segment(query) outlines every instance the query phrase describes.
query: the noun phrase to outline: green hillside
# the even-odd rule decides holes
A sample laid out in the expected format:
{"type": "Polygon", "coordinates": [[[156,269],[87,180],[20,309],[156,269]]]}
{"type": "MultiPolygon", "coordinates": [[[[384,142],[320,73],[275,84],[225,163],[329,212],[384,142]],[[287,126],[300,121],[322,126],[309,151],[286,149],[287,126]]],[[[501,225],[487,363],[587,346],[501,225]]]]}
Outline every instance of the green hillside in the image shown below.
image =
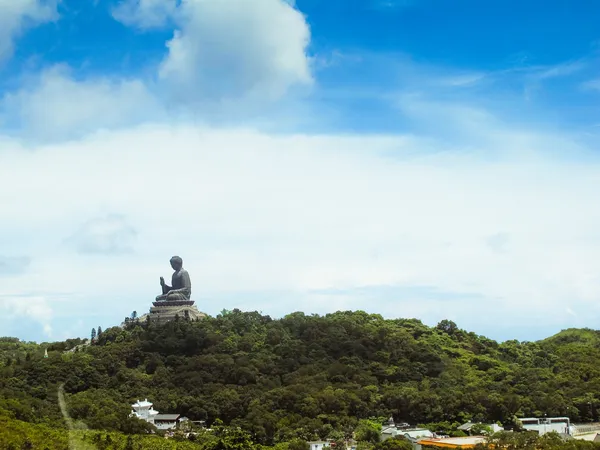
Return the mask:
{"type": "Polygon", "coordinates": [[[441,430],[452,430],[453,424],[465,421],[498,421],[511,425],[516,416],[569,415],[574,422],[598,420],[600,401],[600,334],[592,329],[568,330],[536,343],[511,341],[501,343],[458,329],[454,323],[445,320],[433,328],[411,319],[384,320],[381,316],[358,312],[340,312],[323,316],[294,313],[276,321],[253,311],[248,313],[233,310],[195,323],[180,321],[161,325],[131,322],[125,330],[116,327],[105,330],[95,344],[74,352],[65,351],[79,344],[80,340],[38,345],[0,337],[0,409],[7,418],[57,429],[65,426],[57,401],[58,386],[63,382],[70,415],[88,427],[128,434],[144,433],[145,423],[128,417],[131,402],[148,397],[160,412],[177,412],[193,420],[205,420],[209,425],[220,419],[226,426],[241,427],[256,442],[267,446],[298,439],[337,438],[352,434],[360,419],[390,417],[413,424],[429,424],[441,430]],[[46,347],[50,357],[43,358],[46,347]]]}
{"type": "Polygon", "coordinates": [[[582,345],[588,345],[595,346],[600,345],[600,332],[596,330],[586,328],[584,329],[566,329],[557,334],[542,341],[541,342],[546,344],[555,346],[563,344],[578,343],[582,345]]]}

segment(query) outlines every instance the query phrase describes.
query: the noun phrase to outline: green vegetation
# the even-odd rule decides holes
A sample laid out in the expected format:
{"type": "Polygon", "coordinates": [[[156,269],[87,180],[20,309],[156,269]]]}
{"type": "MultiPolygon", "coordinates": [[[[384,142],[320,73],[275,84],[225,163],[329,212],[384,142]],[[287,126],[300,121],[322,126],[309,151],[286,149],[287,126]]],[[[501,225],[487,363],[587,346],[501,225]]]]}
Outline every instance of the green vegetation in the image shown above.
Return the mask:
{"type": "Polygon", "coordinates": [[[596,450],[600,448],[600,444],[582,440],[572,439],[565,442],[557,433],[550,433],[540,436],[533,432],[517,433],[500,432],[490,437],[485,444],[476,446],[476,450],[491,450],[501,448],[507,450],[596,450]]]}
{"type": "MultiPolygon", "coordinates": [[[[147,435],[148,424],[129,417],[130,403],[147,397],[161,413],[177,412],[193,420],[205,420],[214,430],[185,443],[201,449],[223,436],[240,440],[237,444],[214,444],[216,448],[248,448],[249,443],[292,450],[302,447],[307,440],[332,438],[338,442],[356,433],[362,448],[374,448],[382,419],[393,415],[396,421],[430,425],[434,430],[456,435],[456,426],[466,421],[500,422],[511,427],[517,416],[570,416],[575,423],[597,420],[600,403],[600,333],[593,330],[568,330],[539,342],[497,342],[460,329],[451,321],[443,321],[435,327],[427,327],[417,320],[384,320],[381,316],[359,312],[340,312],[324,316],[293,313],[277,321],[255,312],[246,313],[234,310],[197,322],[175,321],[162,326],[129,320],[125,329],[114,327],[99,332],[93,345],[83,347],[80,339],[50,344],[23,343],[13,338],[0,338],[0,411],[10,424],[6,431],[32,440],[33,448],[45,448],[37,445],[36,436],[48,436],[47,448],[66,448],[65,424],[57,402],[58,387],[63,383],[70,415],[94,431],[78,431],[86,442],[100,435],[133,448],[142,438],[167,447],[176,440],[147,435]]],[[[408,444],[404,441],[377,445],[376,449],[408,444]]],[[[14,440],[15,449],[27,444],[14,440]]],[[[0,440],[7,433],[0,429],[0,440]]]]}

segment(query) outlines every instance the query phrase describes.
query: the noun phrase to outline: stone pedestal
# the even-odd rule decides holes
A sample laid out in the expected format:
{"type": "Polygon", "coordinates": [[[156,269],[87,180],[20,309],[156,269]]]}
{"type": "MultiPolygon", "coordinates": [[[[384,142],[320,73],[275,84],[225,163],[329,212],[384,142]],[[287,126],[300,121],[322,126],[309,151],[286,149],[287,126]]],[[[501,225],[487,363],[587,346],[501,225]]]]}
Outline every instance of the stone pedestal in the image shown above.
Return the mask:
{"type": "Polygon", "coordinates": [[[179,320],[197,320],[206,317],[206,314],[199,311],[192,300],[187,301],[155,301],[152,306],[148,315],[151,321],[154,321],[162,323],[173,320],[178,316],[179,320]]]}

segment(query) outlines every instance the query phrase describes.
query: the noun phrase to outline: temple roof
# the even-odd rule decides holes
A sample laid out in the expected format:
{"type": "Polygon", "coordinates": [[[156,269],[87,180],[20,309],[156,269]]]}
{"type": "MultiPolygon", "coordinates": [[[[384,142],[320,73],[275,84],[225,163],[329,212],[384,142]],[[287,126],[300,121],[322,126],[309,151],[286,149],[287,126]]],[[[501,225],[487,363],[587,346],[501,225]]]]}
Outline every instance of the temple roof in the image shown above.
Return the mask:
{"type": "Polygon", "coordinates": [[[139,407],[148,407],[153,405],[153,403],[147,401],[149,400],[145,399],[144,401],[137,400],[137,402],[131,406],[134,408],[139,407]]]}
{"type": "Polygon", "coordinates": [[[155,421],[176,421],[180,416],[180,414],[159,414],[154,417],[155,421]]]}

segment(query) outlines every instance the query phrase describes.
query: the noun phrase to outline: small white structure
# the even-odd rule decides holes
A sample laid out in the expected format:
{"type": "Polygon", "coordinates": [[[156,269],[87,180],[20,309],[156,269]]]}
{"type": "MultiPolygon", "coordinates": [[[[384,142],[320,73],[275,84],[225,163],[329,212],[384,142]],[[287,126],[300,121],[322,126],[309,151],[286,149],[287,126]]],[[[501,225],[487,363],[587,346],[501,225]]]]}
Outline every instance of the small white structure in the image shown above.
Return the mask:
{"type": "MultiPolygon", "coordinates": [[[[335,444],[331,441],[310,441],[308,442],[309,446],[309,450],[322,450],[327,447],[329,447],[335,449],[335,444]],[[333,443],[334,447],[330,447],[333,443]]],[[[346,442],[345,446],[345,450],[356,450],[356,444],[353,440],[352,442],[346,442]]],[[[344,450],[344,449],[340,449],[340,450],[344,450]]]]}
{"type": "Polygon", "coordinates": [[[575,428],[572,426],[568,417],[552,417],[550,418],[525,418],[519,419],[522,424],[524,429],[532,431],[536,431],[541,435],[555,431],[560,434],[574,435],[575,428]]]}
{"type": "MultiPolygon", "coordinates": [[[[482,424],[485,426],[489,428],[492,435],[493,434],[502,431],[504,431],[504,428],[495,423],[490,423],[492,424],[482,424]]],[[[471,429],[477,424],[470,422],[468,422],[458,427],[458,430],[463,431],[469,433],[471,432],[471,429]]],[[[479,426],[482,423],[478,423],[479,426]]]]}
{"type": "Polygon", "coordinates": [[[131,405],[133,409],[131,415],[143,420],[154,425],[155,423],[155,417],[160,413],[152,408],[153,404],[146,399],[143,401],[138,400],[135,404],[131,405]]]}
{"type": "Polygon", "coordinates": [[[414,428],[416,429],[399,430],[399,434],[410,440],[417,440],[423,438],[430,438],[434,437],[434,433],[427,429],[419,428],[414,428]]]}
{"type": "Polygon", "coordinates": [[[572,425],[573,431],[572,436],[577,439],[590,440],[594,440],[593,435],[600,433],[600,423],[588,423],[586,424],[578,424],[572,425]]]}
{"type": "Polygon", "coordinates": [[[495,423],[491,424],[489,426],[491,430],[492,434],[504,431],[504,427],[501,426],[495,423]]]}
{"type": "Polygon", "coordinates": [[[383,426],[380,436],[380,440],[383,441],[396,436],[399,434],[399,431],[394,424],[386,426],[383,426]]]}
{"type": "Polygon", "coordinates": [[[388,439],[393,438],[397,436],[402,436],[412,441],[415,441],[421,438],[429,438],[434,437],[434,433],[427,429],[419,428],[410,428],[408,429],[400,428],[394,425],[395,426],[383,426],[381,433],[381,440],[384,441],[388,439]]]}

